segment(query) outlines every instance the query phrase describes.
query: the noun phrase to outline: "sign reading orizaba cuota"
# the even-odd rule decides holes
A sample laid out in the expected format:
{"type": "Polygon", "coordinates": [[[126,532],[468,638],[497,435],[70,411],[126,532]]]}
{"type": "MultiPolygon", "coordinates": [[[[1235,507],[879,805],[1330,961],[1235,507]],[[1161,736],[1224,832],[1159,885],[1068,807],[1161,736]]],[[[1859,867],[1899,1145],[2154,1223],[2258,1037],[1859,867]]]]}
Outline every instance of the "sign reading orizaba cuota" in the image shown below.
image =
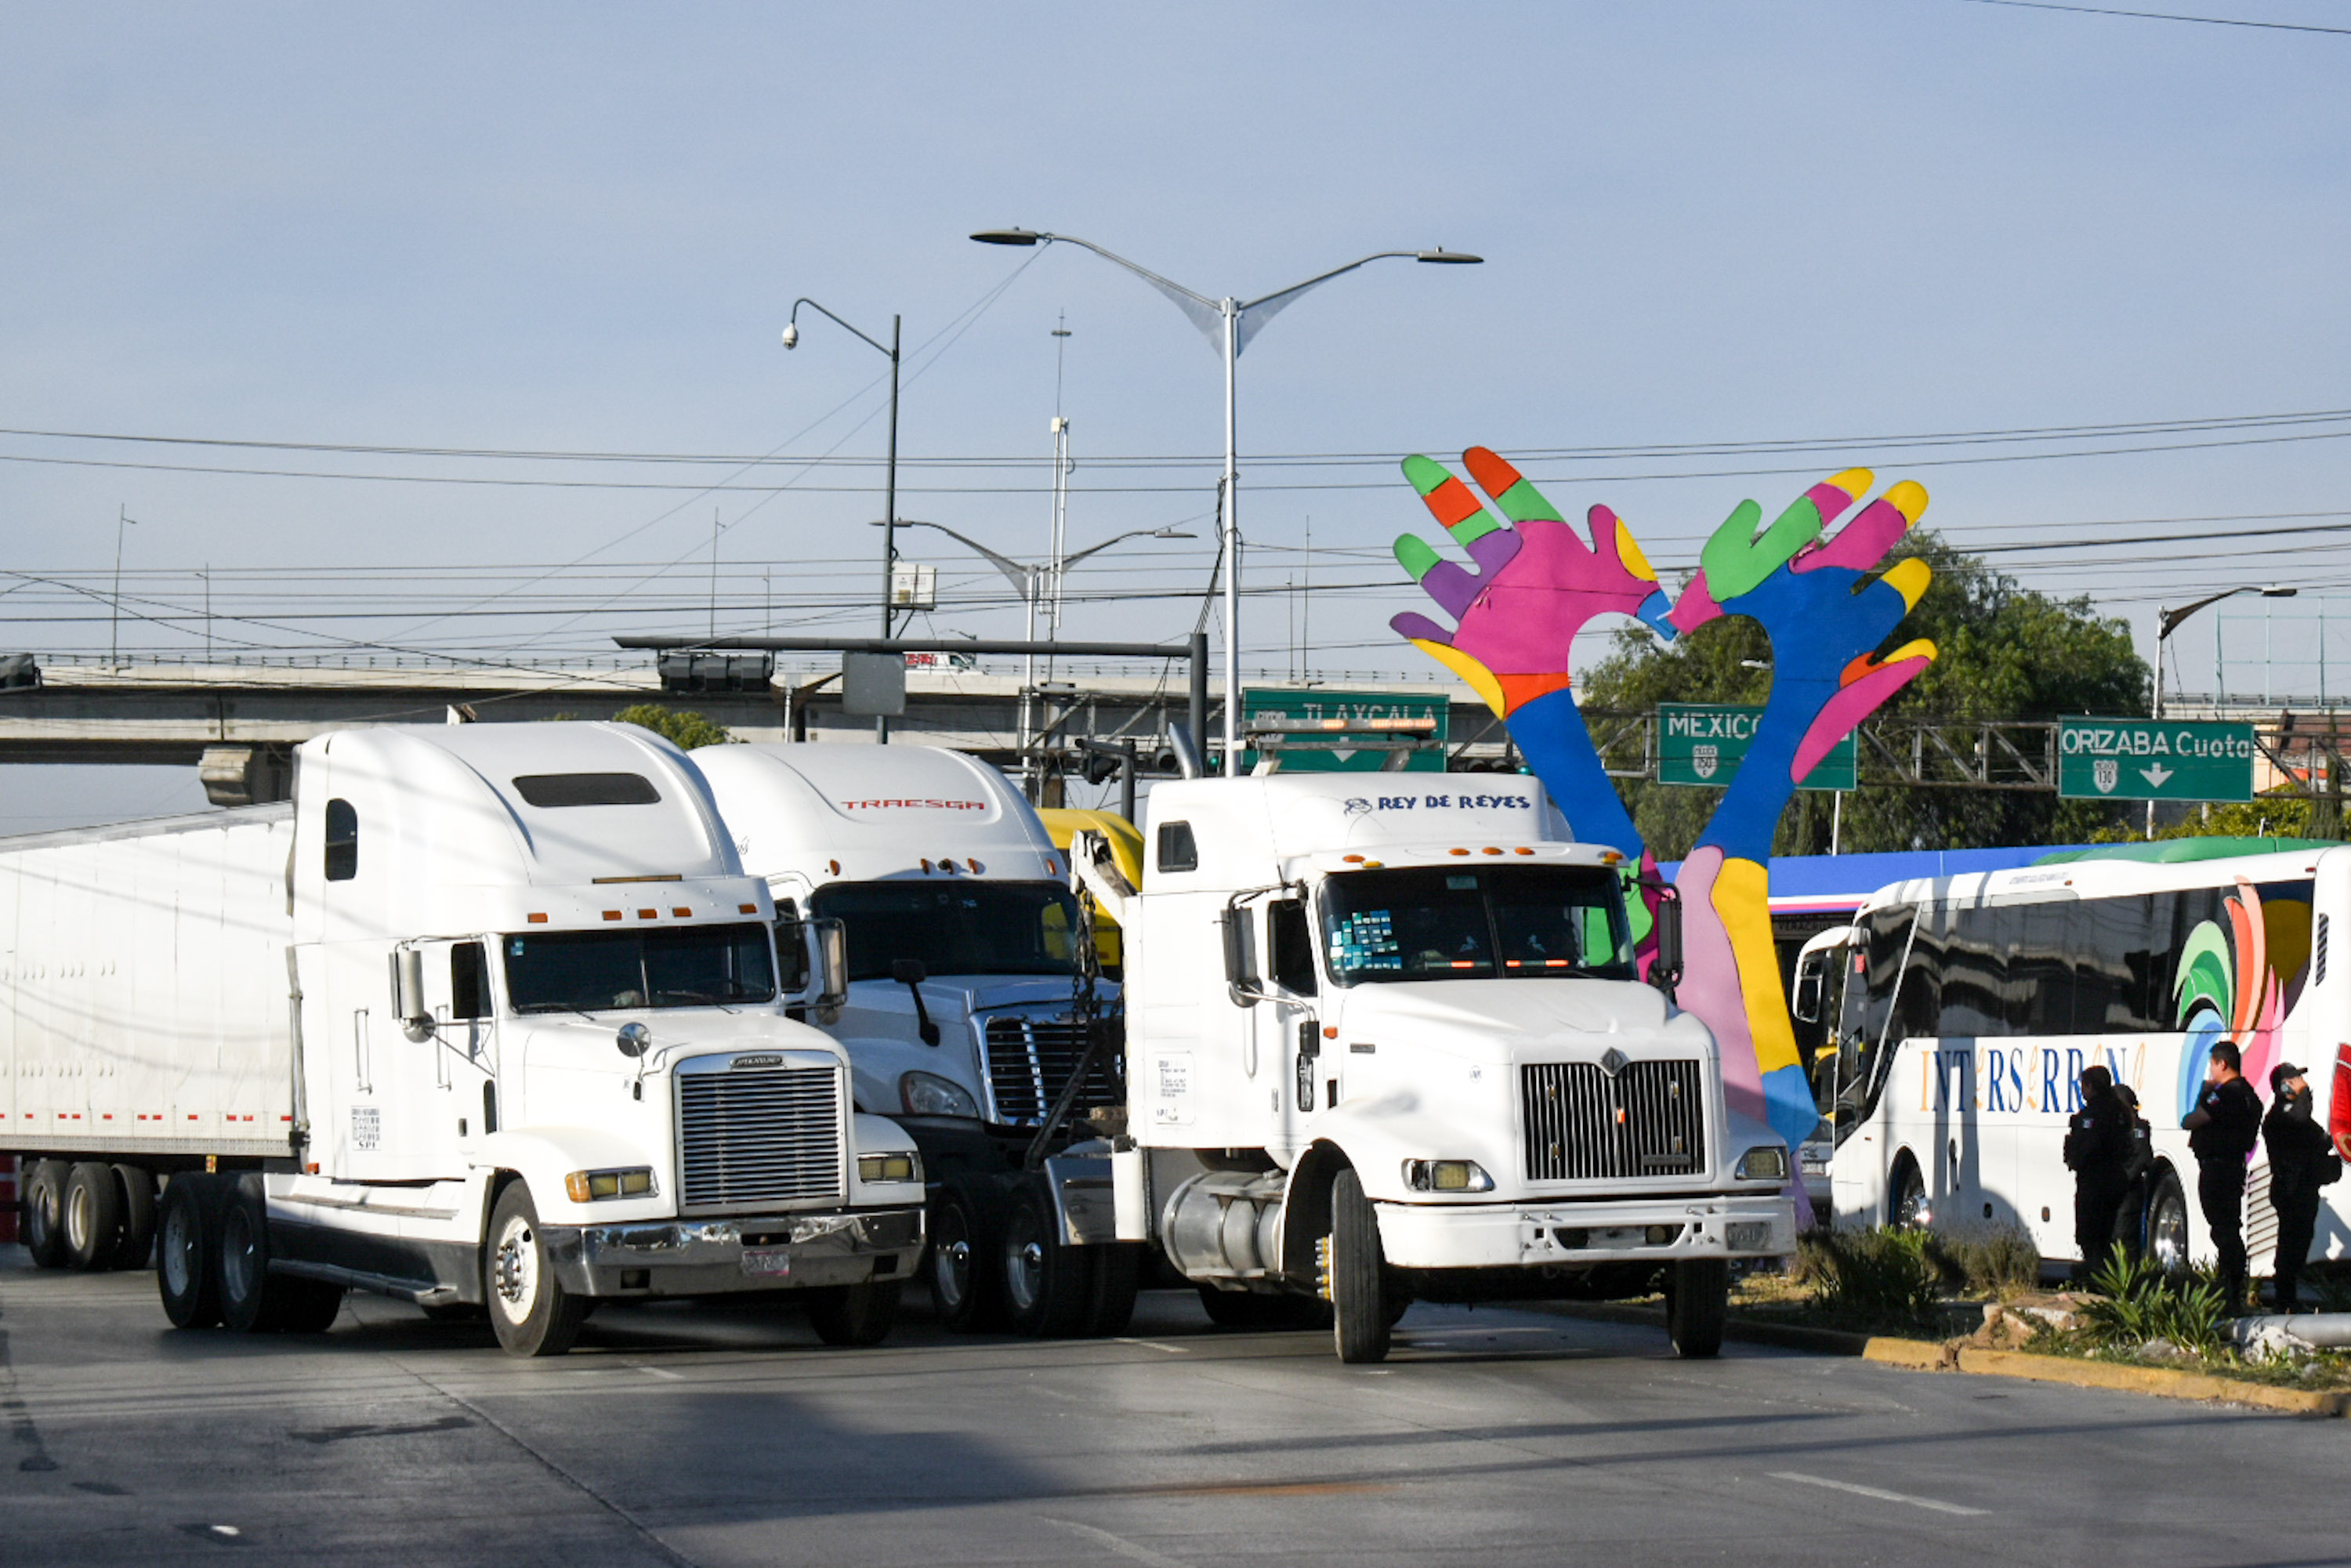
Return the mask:
{"type": "Polygon", "coordinates": [[[2254,728],[2250,723],[2079,717],[2059,721],[2059,793],[2062,798],[2241,802],[2253,799],[2254,728]]]}
{"type": "MultiPolygon", "coordinates": [[[[1658,707],[1659,740],[1659,781],[1670,785],[1723,787],[1736,772],[1751,743],[1762,706],[1747,705],[1660,704],[1658,707]]],[[[1850,733],[1818,763],[1799,787],[1805,789],[1852,791],[1857,783],[1857,744],[1850,733]]]]}

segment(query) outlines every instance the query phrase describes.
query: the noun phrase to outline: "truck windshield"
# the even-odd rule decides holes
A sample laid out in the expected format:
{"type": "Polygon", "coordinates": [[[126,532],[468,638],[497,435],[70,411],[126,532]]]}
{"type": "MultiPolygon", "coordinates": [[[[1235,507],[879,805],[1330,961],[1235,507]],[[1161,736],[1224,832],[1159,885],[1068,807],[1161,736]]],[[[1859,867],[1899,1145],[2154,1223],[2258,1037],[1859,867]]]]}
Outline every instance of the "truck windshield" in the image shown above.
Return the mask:
{"type": "Polygon", "coordinates": [[[888,979],[894,959],[917,959],[932,976],[1071,975],[1077,912],[1073,896],[1059,883],[965,881],[952,883],[894,881],[833,884],[816,891],[809,902],[811,916],[843,921],[851,980],[888,979]]]}
{"type": "Polygon", "coordinates": [[[754,922],[656,929],[509,935],[502,939],[508,995],[517,1013],[685,1007],[769,1001],[777,995],[771,942],[768,929],[754,922]]]}
{"type": "Polygon", "coordinates": [[[1633,979],[1632,947],[1616,875],[1596,867],[1494,866],[1456,869],[1443,867],[1369,871],[1333,874],[1324,885],[1322,904],[1329,971],[1336,984],[1444,979],[1582,977],[1633,979]]]}

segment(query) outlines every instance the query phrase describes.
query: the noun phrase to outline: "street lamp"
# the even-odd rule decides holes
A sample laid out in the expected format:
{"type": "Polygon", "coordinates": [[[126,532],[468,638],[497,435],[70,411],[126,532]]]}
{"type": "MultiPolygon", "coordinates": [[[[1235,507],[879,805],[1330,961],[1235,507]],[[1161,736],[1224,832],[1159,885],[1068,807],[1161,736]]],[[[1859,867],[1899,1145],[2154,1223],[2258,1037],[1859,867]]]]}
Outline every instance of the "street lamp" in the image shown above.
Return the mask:
{"type": "Polygon", "coordinates": [[[1088,241],[1064,235],[1008,227],[972,234],[975,242],[1026,247],[1060,242],[1076,245],[1140,277],[1171,300],[1216,344],[1220,343],[1225,372],[1225,440],[1220,532],[1225,606],[1225,771],[1228,777],[1238,777],[1240,706],[1238,664],[1238,550],[1240,540],[1237,523],[1236,363],[1240,352],[1272,316],[1317,286],[1380,259],[1400,258],[1432,264],[1478,265],[1482,256],[1441,249],[1374,253],[1270,294],[1245,301],[1230,297],[1214,300],[1088,241]]]}
{"type": "MultiPolygon", "coordinates": [[[[2166,643],[2174,631],[2197,612],[2227,599],[2252,592],[2266,598],[2290,598],[2297,595],[2297,588],[2271,585],[2241,585],[2200,599],[2175,611],[2158,607],[2158,630],[2152,713],[2152,720],[2160,723],[2163,705],[2166,643]]],[[[2152,839],[2156,803],[2150,799],[2147,807],[2146,836],[2152,839]]],[[[2221,694],[2215,692],[2216,703],[2221,694]]]]}
{"type": "MultiPolygon", "coordinates": [[[[886,348],[821,305],[804,297],[795,301],[789,322],[781,334],[782,346],[789,351],[798,344],[797,313],[804,304],[822,314],[889,358],[891,368],[891,382],[883,573],[881,634],[885,641],[893,634],[893,586],[895,517],[894,504],[899,402],[901,318],[893,313],[892,340],[886,348]]],[[[876,716],[876,743],[888,744],[889,722],[886,716],[876,716]]]]}
{"type": "MultiPolygon", "coordinates": [[[[1035,643],[1040,583],[1057,579],[1071,565],[1131,538],[1189,539],[1195,535],[1174,527],[1129,530],[1070,555],[1039,566],[1018,562],[956,530],[933,522],[902,518],[897,526],[929,528],[958,541],[994,565],[1020,592],[1026,610],[1026,640],[1035,643]]],[[[1031,705],[1036,685],[1036,656],[1033,650],[1025,655],[1019,721],[1019,748],[1022,756],[1024,771],[1033,774],[1029,751],[1032,726],[1031,705]]],[[[1058,615],[1054,616],[1051,630],[1058,635],[1058,615]]]]}

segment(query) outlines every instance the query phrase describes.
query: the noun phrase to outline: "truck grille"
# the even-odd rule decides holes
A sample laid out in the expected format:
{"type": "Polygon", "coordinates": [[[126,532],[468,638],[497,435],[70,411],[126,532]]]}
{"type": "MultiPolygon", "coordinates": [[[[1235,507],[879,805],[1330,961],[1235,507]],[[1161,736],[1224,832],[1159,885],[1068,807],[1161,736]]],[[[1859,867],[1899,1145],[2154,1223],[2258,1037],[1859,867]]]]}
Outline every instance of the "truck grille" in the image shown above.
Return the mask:
{"type": "MultiPolygon", "coordinates": [[[[1074,1071],[1084,1043],[1077,1025],[1070,1020],[998,1015],[987,1019],[984,1035],[987,1074],[998,1122],[1008,1124],[1039,1124],[1049,1113],[1074,1071]]],[[[1074,1103],[1080,1109],[1123,1103],[1123,1054],[1114,1041],[1097,1053],[1085,1085],[1074,1103]]],[[[1101,1027],[1115,1028],[1114,1022],[1105,1020],[1101,1027]]]]}
{"type": "Polygon", "coordinates": [[[780,1068],[680,1072],[678,1077],[681,1205],[684,1207],[723,1207],[842,1197],[844,1185],[838,1071],[831,1067],[780,1068]]]}
{"type": "Polygon", "coordinates": [[[1530,1064],[1522,1067],[1522,1106],[1526,1142],[1526,1176],[1531,1181],[1652,1178],[1690,1175],[1702,1168],[1704,1145],[1702,1062],[1691,1060],[1627,1061],[1612,1078],[1596,1063],[1530,1064]]]}

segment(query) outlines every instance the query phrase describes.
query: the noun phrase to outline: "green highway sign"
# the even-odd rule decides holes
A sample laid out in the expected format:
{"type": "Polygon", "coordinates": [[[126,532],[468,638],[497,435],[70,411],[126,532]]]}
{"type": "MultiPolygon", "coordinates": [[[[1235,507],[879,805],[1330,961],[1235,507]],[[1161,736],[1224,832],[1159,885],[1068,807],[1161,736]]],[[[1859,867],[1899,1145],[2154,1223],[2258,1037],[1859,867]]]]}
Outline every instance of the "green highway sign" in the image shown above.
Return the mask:
{"type": "MultiPolygon", "coordinates": [[[[1432,728],[1407,732],[1428,743],[1410,749],[1403,772],[1444,772],[1450,706],[1447,694],[1345,692],[1319,688],[1248,688],[1243,691],[1243,730],[1259,719],[1330,723],[1336,720],[1367,728],[1372,721],[1427,720],[1432,728]]],[[[1372,745],[1348,745],[1354,736],[1336,727],[1328,738],[1304,734],[1279,736],[1281,772],[1351,771],[1379,772],[1401,742],[1402,732],[1364,734],[1372,745]]],[[[1258,747],[1244,750],[1243,771],[1253,771],[1260,758],[1258,747]]]]}
{"type": "Polygon", "coordinates": [[[2253,727],[2250,722],[2177,721],[2080,717],[2059,720],[2059,793],[2061,798],[2241,802],[2253,799],[2253,727]]]}
{"type": "MultiPolygon", "coordinates": [[[[1660,704],[1658,709],[1659,744],[1659,782],[1669,785],[1722,787],[1736,773],[1751,743],[1762,706],[1748,705],[1660,704]]],[[[1799,788],[1816,790],[1852,791],[1857,786],[1857,743],[1850,733],[1816,765],[1799,788]]]]}

